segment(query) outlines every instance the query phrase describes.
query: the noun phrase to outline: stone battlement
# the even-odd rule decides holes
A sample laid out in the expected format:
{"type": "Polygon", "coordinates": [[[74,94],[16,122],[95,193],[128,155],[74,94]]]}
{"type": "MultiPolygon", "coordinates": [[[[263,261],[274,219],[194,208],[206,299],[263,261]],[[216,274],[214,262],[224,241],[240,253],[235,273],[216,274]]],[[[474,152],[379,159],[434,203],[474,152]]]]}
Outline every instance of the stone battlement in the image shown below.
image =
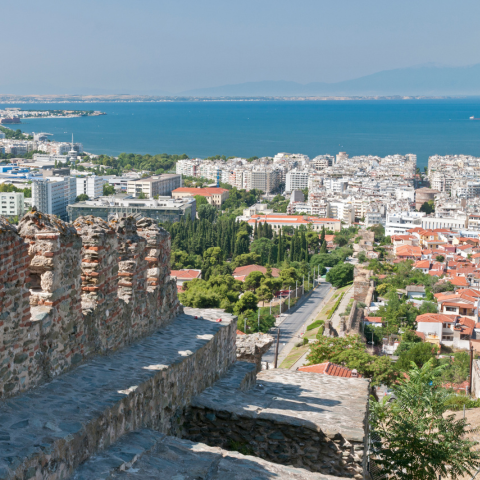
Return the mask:
{"type": "Polygon", "coordinates": [[[89,357],[113,351],[149,334],[170,322],[183,309],[177,300],[176,283],[169,277],[170,235],[150,219],[135,220],[132,216],[107,222],[92,216],[80,217],[71,225],[52,216],[33,210],[23,217],[17,228],[0,216],[0,398],[9,397],[36,386],[78,365],[89,357]]]}

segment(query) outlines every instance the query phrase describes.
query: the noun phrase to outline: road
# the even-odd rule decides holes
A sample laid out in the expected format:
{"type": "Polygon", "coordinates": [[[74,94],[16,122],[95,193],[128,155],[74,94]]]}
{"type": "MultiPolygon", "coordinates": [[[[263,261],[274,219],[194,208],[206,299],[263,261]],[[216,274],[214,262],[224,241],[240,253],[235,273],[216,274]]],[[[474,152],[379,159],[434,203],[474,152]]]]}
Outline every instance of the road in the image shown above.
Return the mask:
{"type": "MultiPolygon", "coordinates": [[[[280,326],[280,333],[279,354],[285,346],[295,335],[302,326],[309,318],[328,293],[331,286],[329,283],[323,282],[308,296],[307,296],[296,305],[289,311],[285,313],[289,314],[280,326]]],[[[273,367],[275,351],[275,342],[270,349],[263,355],[262,360],[271,363],[273,367]]],[[[272,328],[270,333],[276,337],[277,328],[272,328]]]]}

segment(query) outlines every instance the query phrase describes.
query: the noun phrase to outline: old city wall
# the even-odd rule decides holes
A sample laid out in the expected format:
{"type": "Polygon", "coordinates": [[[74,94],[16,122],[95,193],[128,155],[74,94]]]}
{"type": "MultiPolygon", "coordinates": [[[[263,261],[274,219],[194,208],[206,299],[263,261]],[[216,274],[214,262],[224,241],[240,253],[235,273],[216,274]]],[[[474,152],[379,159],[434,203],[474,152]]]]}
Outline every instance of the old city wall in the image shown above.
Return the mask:
{"type": "Polygon", "coordinates": [[[176,283],[169,278],[170,237],[167,232],[159,227],[150,219],[143,219],[137,222],[131,216],[108,223],[92,216],[78,218],[74,224],[68,224],[52,216],[33,211],[23,217],[17,229],[0,217],[0,398],[6,398],[40,384],[78,365],[89,357],[115,350],[169,323],[181,310],[176,293],[176,283]]]}

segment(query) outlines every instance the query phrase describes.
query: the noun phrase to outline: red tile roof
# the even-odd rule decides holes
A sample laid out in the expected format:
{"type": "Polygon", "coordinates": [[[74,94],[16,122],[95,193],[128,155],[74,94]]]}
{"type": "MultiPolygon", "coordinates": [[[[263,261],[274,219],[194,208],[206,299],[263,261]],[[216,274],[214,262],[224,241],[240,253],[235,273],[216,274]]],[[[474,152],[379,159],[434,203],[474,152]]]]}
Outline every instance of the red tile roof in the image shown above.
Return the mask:
{"type": "MultiPolygon", "coordinates": [[[[328,362],[323,362],[325,363],[319,364],[299,367],[298,371],[317,373],[323,374],[340,377],[352,378],[352,370],[345,367],[341,366],[328,362]]],[[[360,375],[357,376],[360,377],[360,375]]]]}
{"type": "MultiPolygon", "coordinates": [[[[248,266],[237,267],[233,272],[233,277],[239,280],[241,279],[236,277],[245,277],[252,272],[258,271],[265,275],[267,271],[266,267],[259,265],[246,265],[248,266]]],[[[280,277],[280,270],[276,268],[272,268],[272,277],[280,277]]],[[[241,281],[245,280],[243,278],[241,281]]]]}
{"type": "Polygon", "coordinates": [[[416,331],[415,334],[423,340],[421,341],[425,341],[425,334],[422,332],[420,332],[416,331]]]}
{"type": "Polygon", "coordinates": [[[414,268],[421,268],[423,269],[428,268],[426,269],[430,268],[430,261],[428,260],[420,260],[422,261],[418,261],[414,264],[414,268]]]}
{"type": "Polygon", "coordinates": [[[446,280],[450,281],[454,286],[469,286],[469,285],[465,277],[451,277],[446,280]]]}
{"type": "Polygon", "coordinates": [[[205,197],[210,197],[215,194],[222,194],[229,191],[227,189],[215,187],[199,188],[181,187],[172,191],[172,194],[179,193],[188,193],[194,196],[199,195],[205,197]]]}
{"type": "Polygon", "coordinates": [[[170,275],[172,277],[176,277],[178,281],[179,280],[190,280],[198,278],[202,277],[201,276],[201,270],[189,269],[182,269],[180,270],[171,270],[170,275]]]}
{"type": "Polygon", "coordinates": [[[382,317],[379,317],[368,316],[364,317],[368,322],[373,323],[381,323],[383,322],[382,317]]]}
{"type": "Polygon", "coordinates": [[[437,314],[427,313],[426,314],[418,315],[416,319],[417,323],[446,323],[446,322],[450,323],[454,322],[457,317],[456,315],[437,314]]]}
{"type": "Polygon", "coordinates": [[[417,246],[403,245],[401,246],[400,246],[396,249],[396,253],[397,257],[403,256],[416,257],[421,257],[421,248],[417,246]]]}

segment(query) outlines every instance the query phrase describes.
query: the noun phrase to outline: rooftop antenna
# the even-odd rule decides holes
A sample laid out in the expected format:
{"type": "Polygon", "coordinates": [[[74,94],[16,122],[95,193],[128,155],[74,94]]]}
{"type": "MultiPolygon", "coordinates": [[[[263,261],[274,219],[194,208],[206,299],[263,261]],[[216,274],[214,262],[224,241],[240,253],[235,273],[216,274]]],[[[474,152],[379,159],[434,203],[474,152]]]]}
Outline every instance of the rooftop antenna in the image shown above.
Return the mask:
{"type": "Polygon", "coordinates": [[[72,145],[71,143],[72,151],[74,146],[74,141],[73,134],[72,132],[72,145]]]}

